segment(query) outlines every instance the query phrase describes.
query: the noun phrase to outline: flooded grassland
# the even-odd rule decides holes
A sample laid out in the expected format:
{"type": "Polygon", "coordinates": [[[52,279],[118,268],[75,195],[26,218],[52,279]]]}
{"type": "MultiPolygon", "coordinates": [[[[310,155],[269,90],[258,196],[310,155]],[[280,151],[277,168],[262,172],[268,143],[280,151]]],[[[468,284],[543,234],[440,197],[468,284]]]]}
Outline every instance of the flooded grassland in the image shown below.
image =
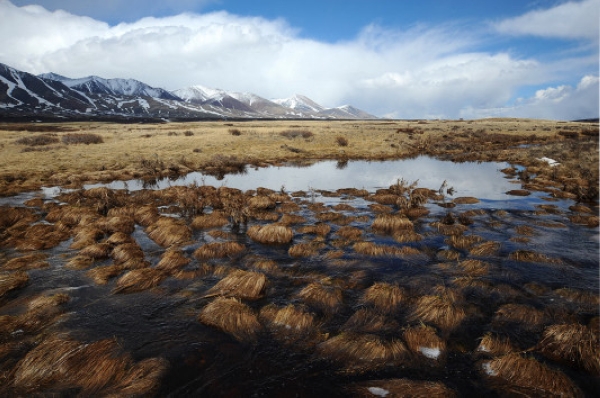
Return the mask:
{"type": "Polygon", "coordinates": [[[600,387],[598,187],[598,125],[522,120],[484,120],[469,122],[267,122],[136,125],[73,124],[0,126],[1,184],[0,219],[0,395],[117,396],[446,396],[482,395],[495,396],[594,396],[600,387]]]}

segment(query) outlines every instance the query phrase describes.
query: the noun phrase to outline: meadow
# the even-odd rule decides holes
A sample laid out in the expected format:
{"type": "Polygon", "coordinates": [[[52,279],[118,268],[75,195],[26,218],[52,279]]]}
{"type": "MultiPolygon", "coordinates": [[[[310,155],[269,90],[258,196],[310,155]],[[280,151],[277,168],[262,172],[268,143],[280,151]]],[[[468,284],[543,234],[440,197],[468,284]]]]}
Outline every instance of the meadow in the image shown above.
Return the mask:
{"type": "Polygon", "coordinates": [[[517,119],[489,119],[470,121],[232,121],[154,124],[68,123],[0,124],[0,395],[121,396],[191,396],[408,396],[593,396],[600,386],[598,246],[598,124],[517,119]],[[452,180],[439,186],[423,186],[416,180],[399,179],[387,187],[371,189],[355,186],[317,190],[272,189],[258,186],[248,190],[197,183],[135,190],[83,185],[111,181],[175,179],[196,170],[218,178],[256,168],[281,165],[303,166],[324,160],[335,160],[341,168],[355,160],[385,161],[427,156],[475,167],[487,161],[506,165],[496,172],[513,186],[494,201],[453,192],[452,180]],[[40,187],[60,187],[51,196],[39,193],[40,187]]]}

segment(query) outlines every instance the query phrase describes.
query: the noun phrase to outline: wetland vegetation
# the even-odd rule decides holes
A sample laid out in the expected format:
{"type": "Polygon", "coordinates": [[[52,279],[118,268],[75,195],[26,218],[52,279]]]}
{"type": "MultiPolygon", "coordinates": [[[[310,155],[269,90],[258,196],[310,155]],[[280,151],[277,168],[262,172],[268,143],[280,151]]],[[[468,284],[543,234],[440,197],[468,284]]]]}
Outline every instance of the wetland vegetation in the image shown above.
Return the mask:
{"type": "Polygon", "coordinates": [[[402,396],[409,391],[415,396],[593,396],[600,387],[598,239],[598,124],[517,119],[490,119],[471,121],[266,121],[123,125],[103,123],[0,124],[0,382],[0,395],[227,396],[402,396]],[[286,167],[296,165],[285,181],[253,185],[237,185],[236,179],[253,181],[252,171],[286,167]],[[316,175],[347,171],[350,176],[320,186],[295,177],[328,160],[328,168],[316,168],[316,175]],[[425,176],[424,158],[447,162],[425,176]],[[455,164],[466,165],[450,178],[437,171],[455,164]],[[483,168],[495,162],[487,174],[470,174],[467,170],[483,168]],[[410,167],[402,168],[397,160],[414,159],[410,167]],[[380,180],[385,168],[397,171],[380,180]]]}

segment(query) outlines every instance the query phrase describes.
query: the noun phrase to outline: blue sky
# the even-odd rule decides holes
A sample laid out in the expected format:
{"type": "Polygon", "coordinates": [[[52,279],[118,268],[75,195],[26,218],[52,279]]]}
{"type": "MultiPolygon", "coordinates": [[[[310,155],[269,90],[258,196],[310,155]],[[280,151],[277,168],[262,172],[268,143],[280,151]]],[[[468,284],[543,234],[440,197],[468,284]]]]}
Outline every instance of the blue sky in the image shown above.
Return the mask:
{"type": "Polygon", "coordinates": [[[198,84],[235,91],[250,91],[267,98],[284,98],[299,92],[326,106],[336,106],[349,103],[379,116],[406,118],[472,118],[494,116],[515,116],[563,119],[598,117],[598,61],[600,0],[440,1],[344,0],[263,1],[231,0],[0,0],[0,62],[35,74],[51,71],[72,77],[94,74],[106,77],[132,77],[154,86],[175,89],[198,84]]]}

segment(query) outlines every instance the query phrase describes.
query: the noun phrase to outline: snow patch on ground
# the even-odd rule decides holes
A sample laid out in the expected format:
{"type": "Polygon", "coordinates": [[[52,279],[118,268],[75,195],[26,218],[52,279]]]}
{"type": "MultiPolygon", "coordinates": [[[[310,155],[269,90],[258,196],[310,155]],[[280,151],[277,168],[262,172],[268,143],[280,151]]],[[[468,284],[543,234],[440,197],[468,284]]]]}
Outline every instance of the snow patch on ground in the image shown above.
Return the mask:
{"type": "Polygon", "coordinates": [[[488,361],[488,362],[483,363],[482,367],[486,374],[490,376],[497,376],[498,374],[498,372],[491,367],[491,362],[488,361]]]}
{"type": "Polygon", "coordinates": [[[418,349],[424,356],[430,359],[438,359],[441,353],[440,349],[438,348],[424,347],[420,346],[418,349]]]}
{"type": "Polygon", "coordinates": [[[560,164],[559,162],[553,159],[547,157],[544,157],[537,159],[543,161],[547,163],[552,167],[554,167],[560,164]]]}
{"type": "Polygon", "coordinates": [[[368,390],[371,394],[381,397],[386,397],[389,393],[389,391],[379,387],[369,387],[368,390]]]}

